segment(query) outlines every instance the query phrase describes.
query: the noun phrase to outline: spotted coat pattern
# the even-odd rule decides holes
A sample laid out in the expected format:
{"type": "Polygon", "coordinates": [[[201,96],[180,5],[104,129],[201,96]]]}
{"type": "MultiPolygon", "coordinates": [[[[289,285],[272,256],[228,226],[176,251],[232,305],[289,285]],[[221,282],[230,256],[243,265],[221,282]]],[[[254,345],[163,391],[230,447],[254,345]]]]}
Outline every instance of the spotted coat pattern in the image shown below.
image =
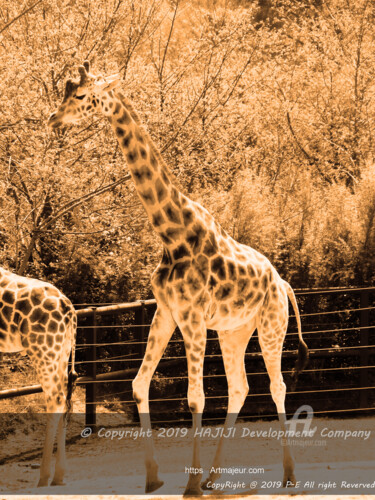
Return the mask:
{"type": "MultiPolygon", "coordinates": [[[[50,467],[53,443],[59,422],[63,422],[62,415],[66,410],[68,391],[68,360],[72,351],[72,366],[71,373],[74,373],[74,350],[77,320],[75,311],[70,301],[57,289],[53,285],[34,279],[21,277],[0,267],[0,351],[9,353],[23,351],[27,353],[36,372],[44,393],[48,415],[46,439],[41,468],[39,486],[46,485],[50,474],[50,467]]],[[[62,484],[65,468],[65,441],[63,444],[63,423],[60,424],[58,435],[58,457],[53,484],[62,484]]]]}
{"type": "MultiPolygon", "coordinates": [[[[245,400],[248,390],[244,361],[245,350],[253,331],[257,328],[262,352],[270,378],[271,393],[279,414],[285,414],[285,386],[281,373],[281,354],[288,321],[288,296],[298,316],[298,309],[292,289],[279,275],[268,259],[255,250],[232,239],[214,219],[208,211],[180,191],[149,134],[144,128],[132,104],[117,88],[118,82],[89,74],[89,65],[86,61],[84,66],[79,68],[80,81],[67,83],[64,101],[49,120],[50,127],[55,128],[75,122],[97,112],[107,117],[118,140],[141,201],[153,227],[163,243],[163,256],[151,279],[152,287],[158,306],[151,327],[144,359],[133,385],[134,397],[138,407],[142,428],[150,428],[148,394],[151,378],[176,326],[181,330],[185,345],[189,374],[188,402],[193,415],[193,427],[199,430],[204,406],[203,371],[207,328],[217,329],[223,355],[229,390],[228,414],[225,427],[233,423],[245,400]]],[[[153,453],[152,440],[146,438],[146,492],[152,491],[161,486],[153,453]]],[[[284,480],[293,480],[293,461],[288,448],[284,446],[284,480]]],[[[200,494],[200,475],[191,473],[184,494],[200,494]]],[[[193,439],[193,468],[199,469],[199,439],[193,439]]],[[[223,442],[220,441],[213,465],[219,469],[222,458],[223,442]]],[[[203,486],[207,487],[219,475],[211,474],[203,486]]],[[[302,337],[299,327],[300,342],[302,337]]]]}

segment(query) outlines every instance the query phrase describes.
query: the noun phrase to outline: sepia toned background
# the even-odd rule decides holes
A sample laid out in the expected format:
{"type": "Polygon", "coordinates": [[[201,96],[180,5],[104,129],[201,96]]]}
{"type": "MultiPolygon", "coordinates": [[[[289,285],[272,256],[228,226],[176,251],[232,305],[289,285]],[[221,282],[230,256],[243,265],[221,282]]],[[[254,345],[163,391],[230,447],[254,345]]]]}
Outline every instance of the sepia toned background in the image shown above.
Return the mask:
{"type": "MultiPolygon", "coordinates": [[[[161,257],[161,246],[146,217],[131,182],[125,179],[128,170],[108,124],[99,118],[53,133],[46,127],[48,116],[62,99],[65,78],[77,76],[77,66],[89,58],[95,73],[120,73],[124,92],[130,97],[184,193],[203,204],[234,238],[257,249],[268,257],[284,279],[296,288],[372,286],[375,272],[375,181],[374,172],[375,68],[374,35],[375,7],[372,1],[316,0],[234,0],[228,1],[168,0],[28,1],[0,0],[0,264],[20,274],[44,279],[58,286],[75,304],[103,304],[153,298],[148,278],[161,257]]],[[[0,368],[0,388],[23,386],[31,381],[28,361],[16,355],[8,357],[0,368]]],[[[2,403],[1,412],[39,410],[43,399],[34,396],[2,403]]],[[[107,409],[124,411],[112,396],[113,386],[104,386],[100,396],[107,409]]],[[[330,310],[359,308],[346,298],[328,302],[330,310]]],[[[168,381],[156,380],[156,396],[173,393],[168,381]]],[[[308,315],[325,309],[325,300],[301,308],[308,315]]],[[[9,423],[1,437],[13,432],[24,421],[21,417],[9,423]]],[[[352,335],[334,338],[336,345],[352,346],[352,335]]],[[[329,378],[315,374],[314,387],[323,387],[329,378]]],[[[349,313],[334,320],[339,329],[347,325],[349,313]]],[[[75,393],[76,409],[85,398],[80,387],[75,393]]],[[[337,388],[343,380],[340,373],[329,381],[337,388]]],[[[107,348],[101,353],[105,359],[119,355],[107,348]]],[[[186,388],[173,388],[175,398],[182,398],[186,388]]],[[[333,366],[342,368],[351,364],[340,358],[333,366]]],[[[374,386],[372,372],[362,385],[374,386]]],[[[353,396],[346,397],[350,409],[357,404],[353,396]]],[[[86,359],[78,354],[78,372],[86,359]]],[[[130,330],[121,330],[118,340],[123,340],[130,330]]],[[[322,340],[308,346],[322,348],[322,340]]],[[[113,339],[111,329],[104,340],[113,339]]],[[[138,346],[131,349],[138,358],[138,346]]],[[[108,362],[101,369],[113,369],[108,362]]],[[[137,331],[128,338],[137,340],[137,331]]],[[[331,400],[327,406],[337,408],[331,400]]]]}

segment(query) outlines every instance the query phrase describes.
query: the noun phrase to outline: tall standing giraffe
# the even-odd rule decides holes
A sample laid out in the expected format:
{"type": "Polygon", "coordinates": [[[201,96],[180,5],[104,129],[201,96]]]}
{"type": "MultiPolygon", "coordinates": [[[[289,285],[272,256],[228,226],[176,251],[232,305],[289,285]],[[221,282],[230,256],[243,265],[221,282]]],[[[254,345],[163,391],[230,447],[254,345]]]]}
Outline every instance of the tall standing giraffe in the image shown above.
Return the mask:
{"type": "MultiPolygon", "coordinates": [[[[192,468],[185,491],[186,496],[200,494],[202,474],[193,472],[200,469],[200,432],[204,407],[203,372],[207,328],[217,329],[228,383],[228,411],[225,428],[233,425],[248,393],[248,386],[244,362],[245,350],[253,332],[257,328],[262,353],[270,379],[270,390],[278,412],[281,426],[285,431],[285,397],[286,389],[281,372],[281,354],[288,321],[288,296],[297,315],[299,340],[299,359],[295,370],[300,371],[307,359],[307,347],[302,338],[298,308],[292,288],[278,274],[267,258],[251,248],[235,241],[223,230],[206,209],[180,192],[173,183],[168,169],[130,102],[117,88],[121,82],[115,77],[94,76],[90,71],[89,64],[86,60],[84,65],[79,67],[80,81],[66,81],[65,93],[62,103],[49,119],[49,124],[54,130],[68,123],[74,123],[97,112],[108,118],[124,155],[141,201],[153,227],[162,240],[164,247],[162,260],[150,279],[157,304],[157,309],[151,325],[144,358],[133,384],[133,395],[138,407],[141,425],[144,430],[151,429],[149,410],[149,386],[156,367],[176,327],[180,328],[183,337],[188,363],[188,404],[192,413],[194,430],[192,468]]],[[[146,493],[155,490],[164,483],[159,479],[152,439],[145,439],[146,493]]],[[[294,483],[294,463],[289,448],[286,444],[283,448],[284,484],[294,483]]],[[[214,471],[219,468],[222,460],[224,440],[220,440],[213,464],[214,471]]],[[[203,485],[206,489],[220,475],[212,471],[203,485]]]]}
{"type": "Polygon", "coordinates": [[[63,479],[66,467],[65,440],[65,420],[63,416],[71,408],[71,397],[76,376],[74,369],[76,328],[77,324],[76,313],[70,301],[54,285],[38,280],[19,276],[0,267],[0,352],[10,353],[26,351],[36,372],[44,393],[47,413],[47,426],[38,486],[47,486],[51,472],[51,463],[55,438],[57,432],[57,451],[55,471],[51,485],[64,485],[63,479]],[[68,374],[68,361],[72,353],[72,364],[68,374]]]}

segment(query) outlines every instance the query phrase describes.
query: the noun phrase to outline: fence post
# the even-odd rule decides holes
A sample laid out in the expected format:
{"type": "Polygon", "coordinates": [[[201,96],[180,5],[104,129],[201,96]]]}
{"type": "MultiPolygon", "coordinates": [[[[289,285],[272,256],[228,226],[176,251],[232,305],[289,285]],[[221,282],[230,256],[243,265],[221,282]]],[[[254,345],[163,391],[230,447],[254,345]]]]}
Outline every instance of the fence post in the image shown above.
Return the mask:
{"type": "Polygon", "coordinates": [[[88,350],[88,356],[87,361],[89,361],[88,368],[88,376],[92,377],[94,381],[86,384],[86,427],[90,427],[94,433],[96,430],[96,381],[96,363],[97,353],[96,349],[97,337],[97,315],[96,308],[93,308],[91,336],[91,344],[92,344],[88,350]]]}
{"type": "MultiPolygon", "coordinates": [[[[369,326],[369,309],[365,309],[360,311],[360,324],[361,328],[360,333],[360,346],[367,346],[369,342],[369,328],[365,328],[369,326]]],[[[360,309],[369,307],[369,290],[362,290],[360,293],[360,309]]],[[[360,384],[361,388],[368,386],[368,369],[363,367],[360,371],[360,384]]],[[[360,408],[368,408],[368,390],[360,390],[360,408]]],[[[369,356],[367,348],[362,348],[360,358],[361,366],[368,366],[369,356]]]]}

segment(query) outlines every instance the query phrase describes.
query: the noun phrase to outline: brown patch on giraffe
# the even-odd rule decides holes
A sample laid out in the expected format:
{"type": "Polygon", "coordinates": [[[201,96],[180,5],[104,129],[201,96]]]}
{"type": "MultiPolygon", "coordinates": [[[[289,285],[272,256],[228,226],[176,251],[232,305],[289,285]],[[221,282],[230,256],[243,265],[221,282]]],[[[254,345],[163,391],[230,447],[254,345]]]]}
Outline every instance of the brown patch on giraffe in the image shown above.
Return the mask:
{"type": "Polygon", "coordinates": [[[190,356],[190,360],[194,363],[196,363],[200,361],[201,360],[192,353],[190,353],[189,358],[190,356]]]}
{"type": "Polygon", "coordinates": [[[53,336],[49,334],[46,335],[46,340],[47,346],[52,348],[54,344],[54,336],[53,336]]]}
{"type": "Polygon", "coordinates": [[[185,227],[188,227],[194,220],[195,219],[193,211],[190,209],[183,209],[182,212],[183,220],[185,227]]]}
{"type": "Polygon", "coordinates": [[[30,321],[33,323],[38,322],[45,325],[48,321],[49,317],[48,313],[47,313],[40,307],[36,307],[38,308],[34,309],[30,317],[30,321]]]}
{"type": "Polygon", "coordinates": [[[163,208],[165,213],[170,221],[176,224],[181,224],[180,214],[177,208],[170,202],[168,202],[163,208]]]}
{"type": "Polygon", "coordinates": [[[233,303],[234,308],[239,309],[241,309],[244,305],[245,302],[243,298],[238,298],[240,299],[236,299],[233,303]]]}
{"type": "Polygon", "coordinates": [[[250,280],[246,278],[244,279],[239,279],[238,282],[238,293],[240,294],[244,294],[247,289],[249,288],[250,284],[250,280]]]}
{"type": "Polygon", "coordinates": [[[127,135],[122,139],[122,144],[125,149],[127,149],[129,147],[131,140],[133,136],[132,132],[130,130],[127,135]]]}
{"type": "Polygon", "coordinates": [[[140,196],[142,197],[145,202],[145,203],[149,204],[154,205],[156,201],[155,198],[152,188],[150,187],[149,189],[143,192],[140,192],[140,196]]]}
{"type": "Polygon", "coordinates": [[[236,267],[233,261],[229,261],[227,262],[228,274],[228,278],[233,281],[237,279],[236,267]]]}
{"type": "Polygon", "coordinates": [[[208,278],[209,268],[209,261],[206,256],[205,256],[201,254],[197,257],[195,267],[197,271],[200,276],[203,283],[206,283],[208,278]]]}
{"type": "Polygon", "coordinates": [[[141,146],[139,148],[139,152],[140,154],[142,159],[147,159],[147,152],[145,148],[141,146]]]}
{"type": "Polygon", "coordinates": [[[181,302],[184,301],[189,301],[190,299],[189,295],[187,294],[187,290],[185,285],[183,284],[185,283],[181,283],[176,287],[177,295],[178,293],[178,298],[181,302]]]}
{"type": "Polygon", "coordinates": [[[181,244],[174,250],[173,251],[173,258],[174,260],[178,260],[182,259],[186,257],[190,257],[190,253],[188,249],[185,245],[186,244],[181,244]]]}
{"type": "Polygon", "coordinates": [[[268,274],[264,274],[261,280],[261,285],[263,290],[266,291],[268,287],[269,282],[269,278],[268,274]]]}
{"type": "Polygon", "coordinates": [[[162,264],[169,265],[173,262],[172,261],[171,255],[168,249],[164,248],[163,250],[162,261],[161,259],[162,264]]]}
{"type": "Polygon", "coordinates": [[[255,278],[256,274],[255,270],[252,264],[249,264],[247,267],[247,272],[249,277],[254,278],[255,278]]]}
{"type": "Polygon", "coordinates": [[[48,311],[52,311],[57,309],[58,308],[58,304],[57,300],[50,298],[48,298],[43,302],[42,307],[48,311]]]}
{"type": "Polygon", "coordinates": [[[155,168],[158,164],[155,154],[152,150],[151,152],[150,155],[150,160],[151,166],[155,168]]]}
{"type": "Polygon", "coordinates": [[[200,279],[198,274],[194,272],[193,268],[191,268],[188,272],[187,276],[186,277],[186,282],[188,286],[190,292],[192,296],[196,295],[202,288],[202,282],[200,279]]]}
{"type": "Polygon", "coordinates": [[[209,237],[205,244],[203,251],[204,253],[207,257],[211,257],[217,254],[218,252],[218,246],[215,235],[214,235],[213,231],[209,231],[209,237]]]}
{"type": "Polygon", "coordinates": [[[34,306],[40,305],[45,296],[45,293],[43,288],[36,288],[31,291],[31,301],[34,306]]]}
{"type": "MultiPolygon", "coordinates": [[[[18,301],[15,308],[23,314],[27,316],[30,312],[32,308],[32,306],[29,301],[30,300],[25,299],[23,300],[18,301]]],[[[5,307],[2,309],[5,310],[5,307]]]]}
{"type": "Polygon", "coordinates": [[[32,331],[36,333],[44,333],[45,331],[45,327],[42,325],[38,323],[34,324],[32,324],[31,327],[32,331]]]}
{"type": "MultiPolygon", "coordinates": [[[[190,340],[193,336],[193,332],[190,327],[191,326],[187,325],[184,328],[184,334],[186,334],[190,340]]],[[[185,342],[185,346],[187,349],[187,345],[191,346],[189,345],[191,344],[186,344],[185,342]]]]}
{"type": "Polygon", "coordinates": [[[224,260],[221,256],[217,257],[211,261],[211,271],[216,274],[217,274],[220,280],[222,280],[226,279],[226,272],[224,260]]]}
{"type": "Polygon", "coordinates": [[[195,300],[193,304],[194,306],[203,310],[207,304],[209,300],[209,296],[208,296],[207,292],[203,291],[195,300]]]}
{"type": "Polygon", "coordinates": [[[157,268],[153,275],[153,281],[158,288],[164,288],[170,272],[170,268],[168,267],[160,267],[158,268],[157,268]]]}
{"type": "Polygon", "coordinates": [[[122,125],[126,125],[130,123],[131,122],[131,118],[129,114],[126,110],[123,110],[122,116],[117,119],[117,123],[121,124],[122,125]]]}
{"type": "Polygon", "coordinates": [[[169,282],[176,280],[178,280],[184,278],[185,274],[188,270],[189,269],[191,264],[190,260],[188,261],[177,262],[173,267],[168,279],[169,282]]]}
{"type": "Polygon", "coordinates": [[[201,316],[195,312],[193,310],[191,317],[191,324],[193,327],[197,327],[201,325],[201,316]]]}
{"type": "Polygon", "coordinates": [[[124,137],[126,130],[121,127],[116,127],[115,130],[116,135],[121,138],[124,137]]]}
{"type": "Polygon", "coordinates": [[[135,147],[132,151],[128,151],[128,152],[126,155],[126,159],[128,163],[130,165],[136,162],[138,158],[138,152],[136,148],[135,147]]]}
{"type": "Polygon", "coordinates": [[[179,208],[181,207],[181,203],[180,194],[178,190],[173,186],[172,185],[171,192],[171,198],[175,205],[179,208]]]}
{"type": "Polygon", "coordinates": [[[28,334],[29,330],[29,323],[27,319],[26,318],[21,322],[20,329],[21,333],[25,335],[28,334]]]}
{"type": "Polygon", "coordinates": [[[217,300],[225,300],[230,298],[233,294],[234,289],[233,284],[229,283],[227,283],[223,285],[216,291],[215,296],[217,300]]]}
{"type": "Polygon", "coordinates": [[[190,309],[186,309],[188,310],[183,311],[180,313],[180,317],[183,322],[187,322],[189,317],[190,311],[190,309]]]}
{"type": "Polygon", "coordinates": [[[150,168],[146,165],[142,165],[141,167],[132,169],[132,173],[136,182],[140,184],[142,184],[147,181],[151,181],[153,177],[153,173],[150,168]]]}
{"type": "Polygon", "coordinates": [[[171,240],[169,241],[175,241],[179,239],[180,239],[182,232],[183,234],[183,229],[181,228],[169,228],[165,231],[165,235],[171,240]]]}
{"type": "Polygon", "coordinates": [[[167,187],[171,184],[171,182],[165,170],[166,169],[162,169],[161,173],[162,179],[167,187]]]}
{"type": "Polygon", "coordinates": [[[62,320],[62,316],[60,312],[56,310],[52,312],[52,316],[55,320],[59,322],[60,321],[62,320]]]}
{"type": "Polygon", "coordinates": [[[11,320],[13,312],[13,308],[9,306],[3,306],[1,310],[1,313],[3,317],[6,321],[8,324],[11,320]]]}
{"type": "Polygon", "coordinates": [[[198,254],[200,251],[204,238],[206,235],[206,231],[203,227],[201,223],[197,222],[187,233],[186,238],[187,243],[190,245],[192,249],[194,254],[198,254]]]}
{"type": "Polygon", "coordinates": [[[164,224],[165,222],[165,220],[161,211],[158,211],[152,215],[152,224],[157,228],[164,224]]]}
{"type": "Polygon", "coordinates": [[[15,301],[15,294],[13,291],[9,290],[5,290],[5,291],[2,296],[2,298],[4,302],[12,305],[15,301]]]}
{"type": "Polygon", "coordinates": [[[166,199],[168,192],[165,186],[161,180],[160,178],[157,178],[155,182],[155,186],[157,198],[160,204],[164,199],[166,199]]]}

